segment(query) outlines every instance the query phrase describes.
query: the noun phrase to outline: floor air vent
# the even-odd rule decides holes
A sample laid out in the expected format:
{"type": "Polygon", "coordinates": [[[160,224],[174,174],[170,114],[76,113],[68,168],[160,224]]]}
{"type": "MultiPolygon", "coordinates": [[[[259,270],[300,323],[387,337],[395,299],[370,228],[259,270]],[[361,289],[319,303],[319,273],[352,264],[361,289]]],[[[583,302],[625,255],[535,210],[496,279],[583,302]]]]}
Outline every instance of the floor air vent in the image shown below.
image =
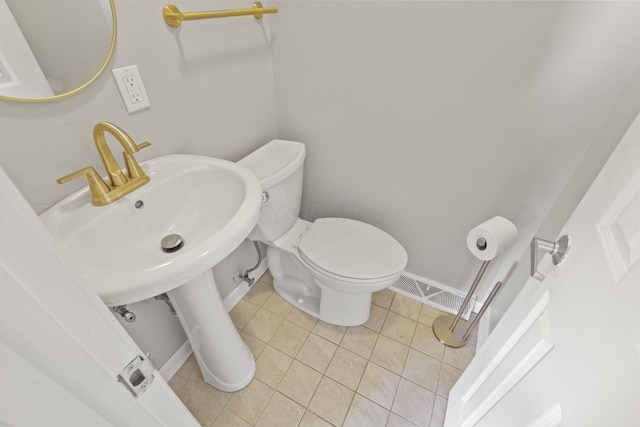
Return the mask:
{"type": "MultiPolygon", "coordinates": [[[[451,314],[456,314],[464,301],[465,295],[459,292],[450,290],[443,289],[442,285],[435,286],[417,278],[409,277],[405,272],[390,289],[425,304],[451,314]]],[[[468,320],[476,301],[474,296],[462,315],[463,320],[468,320]]]]}

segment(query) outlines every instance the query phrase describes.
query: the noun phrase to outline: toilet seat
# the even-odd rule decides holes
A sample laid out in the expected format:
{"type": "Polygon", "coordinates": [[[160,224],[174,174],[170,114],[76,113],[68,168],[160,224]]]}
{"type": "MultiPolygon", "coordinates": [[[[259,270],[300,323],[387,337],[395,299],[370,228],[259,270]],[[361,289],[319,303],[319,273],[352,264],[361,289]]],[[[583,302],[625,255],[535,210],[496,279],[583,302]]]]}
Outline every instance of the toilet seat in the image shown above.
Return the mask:
{"type": "Polygon", "coordinates": [[[364,284],[379,281],[398,274],[404,270],[407,262],[407,255],[404,249],[393,237],[381,230],[369,224],[354,220],[343,218],[322,218],[315,221],[300,240],[298,248],[300,256],[310,267],[323,274],[336,279],[352,283],[360,283],[364,284]]]}

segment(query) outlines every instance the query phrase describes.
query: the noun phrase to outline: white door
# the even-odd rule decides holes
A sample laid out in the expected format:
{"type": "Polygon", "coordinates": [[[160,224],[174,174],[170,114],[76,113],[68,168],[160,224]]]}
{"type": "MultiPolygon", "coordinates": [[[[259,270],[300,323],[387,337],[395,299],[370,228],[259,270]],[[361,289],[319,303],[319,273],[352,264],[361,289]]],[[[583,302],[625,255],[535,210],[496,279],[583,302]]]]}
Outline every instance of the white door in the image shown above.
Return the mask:
{"type": "MultiPolygon", "coordinates": [[[[571,245],[566,261],[555,267],[546,254],[538,269],[546,277],[542,283],[531,277],[451,392],[445,426],[464,426],[516,427],[521,426],[640,427],[640,262],[640,119],[637,118],[561,232],[569,236],[571,245]]],[[[555,236],[538,236],[551,241],[555,236]]]]}
{"type": "Polygon", "coordinates": [[[141,352],[92,289],[60,256],[52,239],[38,218],[4,172],[0,169],[0,325],[0,426],[195,426],[199,425],[155,369],[149,374],[155,376],[145,392],[136,397],[118,380],[118,374],[141,352]]]}

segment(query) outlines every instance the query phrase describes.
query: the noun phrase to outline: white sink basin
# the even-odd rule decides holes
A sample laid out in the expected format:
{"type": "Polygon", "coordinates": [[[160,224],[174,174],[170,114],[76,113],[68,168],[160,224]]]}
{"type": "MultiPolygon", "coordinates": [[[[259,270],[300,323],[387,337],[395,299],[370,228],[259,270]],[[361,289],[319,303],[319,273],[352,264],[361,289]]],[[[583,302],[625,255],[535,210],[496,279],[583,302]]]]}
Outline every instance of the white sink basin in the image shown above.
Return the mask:
{"type": "Polygon", "coordinates": [[[110,205],[94,207],[87,187],[62,200],[41,215],[41,219],[59,242],[68,259],[84,276],[108,306],[123,305],[149,298],[167,292],[194,351],[205,381],[226,392],[236,391],[249,384],[255,373],[256,366],[250,350],[242,340],[224,308],[215,284],[211,268],[228,255],[247,237],[257,221],[262,202],[260,183],[252,172],[234,163],[209,157],[186,155],[167,155],[140,164],[151,179],[149,183],[110,205]],[[161,240],[169,234],[179,234],[185,243],[180,250],[168,253],[162,250],[161,240]]]}
{"type": "Polygon", "coordinates": [[[171,290],[195,278],[230,254],[247,236],[256,223],[261,205],[261,188],[258,179],[249,171],[229,161],[201,156],[185,155],[167,155],[140,164],[151,179],[149,183],[112,204],[98,207],[92,205],[87,187],[62,200],[41,215],[42,220],[72,262],[86,277],[105,303],[110,306],[122,305],[153,297],[171,290]],[[173,253],[165,253],[161,247],[162,238],[170,234],[180,234],[185,246],[173,253]]]}

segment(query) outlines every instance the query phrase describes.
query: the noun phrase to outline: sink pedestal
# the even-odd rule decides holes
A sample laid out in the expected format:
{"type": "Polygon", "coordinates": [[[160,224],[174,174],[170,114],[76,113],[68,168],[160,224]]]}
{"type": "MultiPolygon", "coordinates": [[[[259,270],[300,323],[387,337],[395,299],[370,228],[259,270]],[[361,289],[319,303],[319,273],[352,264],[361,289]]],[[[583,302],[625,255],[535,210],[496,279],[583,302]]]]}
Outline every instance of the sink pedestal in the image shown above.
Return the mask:
{"type": "Polygon", "coordinates": [[[249,170],[230,161],[203,156],[171,154],[140,163],[143,172],[151,178],[147,184],[105,206],[94,207],[88,186],[63,199],[41,214],[40,218],[60,245],[62,252],[86,279],[107,306],[119,306],[147,299],[167,292],[194,351],[205,381],[218,389],[230,392],[240,390],[251,382],[256,370],[256,364],[251,352],[242,340],[223,305],[211,269],[238,247],[256,225],[262,204],[262,188],[256,176],[249,170]],[[162,248],[163,238],[178,233],[182,244],[162,248]]]}
{"type": "Polygon", "coordinates": [[[231,392],[239,390],[247,386],[254,376],[256,368],[255,361],[251,352],[238,333],[222,303],[211,268],[199,276],[179,287],[167,292],[171,300],[192,347],[205,381],[216,388],[226,392],[231,392]]]}

